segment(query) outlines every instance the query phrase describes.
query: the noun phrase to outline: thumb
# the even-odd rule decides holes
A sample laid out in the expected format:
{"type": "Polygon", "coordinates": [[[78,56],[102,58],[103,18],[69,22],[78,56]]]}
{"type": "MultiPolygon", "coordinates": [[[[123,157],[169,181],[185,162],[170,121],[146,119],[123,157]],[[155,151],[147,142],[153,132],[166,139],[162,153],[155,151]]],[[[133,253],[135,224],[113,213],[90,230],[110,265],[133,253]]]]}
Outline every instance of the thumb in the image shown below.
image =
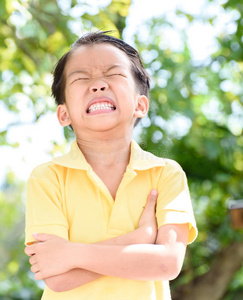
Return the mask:
{"type": "Polygon", "coordinates": [[[148,197],[147,203],[145,208],[150,209],[154,208],[155,209],[156,202],[158,195],[158,193],[156,189],[152,189],[149,194],[148,197]]]}
{"type": "Polygon", "coordinates": [[[157,199],[158,193],[159,192],[155,189],[152,189],[150,192],[150,196],[153,198],[157,199]]]}
{"type": "Polygon", "coordinates": [[[51,234],[41,233],[33,233],[32,235],[37,241],[42,242],[55,238],[56,236],[51,234]]]}
{"type": "Polygon", "coordinates": [[[159,192],[155,189],[152,189],[149,196],[150,197],[150,201],[152,201],[152,205],[154,206],[154,209],[157,201],[158,193],[159,192]]]}

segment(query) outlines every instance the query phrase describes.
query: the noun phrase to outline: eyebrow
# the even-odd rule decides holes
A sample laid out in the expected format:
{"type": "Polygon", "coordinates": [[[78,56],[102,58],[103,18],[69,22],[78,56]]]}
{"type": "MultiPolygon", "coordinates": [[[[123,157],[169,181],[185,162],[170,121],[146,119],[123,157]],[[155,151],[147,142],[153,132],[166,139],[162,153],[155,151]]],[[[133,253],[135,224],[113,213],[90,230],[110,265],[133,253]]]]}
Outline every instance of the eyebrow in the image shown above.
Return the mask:
{"type": "MultiPolygon", "coordinates": [[[[89,72],[85,70],[81,69],[77,70],[76,70],[70,73],[67,77],[68,78],[69,78],[75,74],[82,74],[89,75],[89,72]]],[[[106,69],[104,73],[106,73],[113,69],[118,68],[122,68],[124,67],[120,64],[117,64],[110,66],[106,69]]]]}

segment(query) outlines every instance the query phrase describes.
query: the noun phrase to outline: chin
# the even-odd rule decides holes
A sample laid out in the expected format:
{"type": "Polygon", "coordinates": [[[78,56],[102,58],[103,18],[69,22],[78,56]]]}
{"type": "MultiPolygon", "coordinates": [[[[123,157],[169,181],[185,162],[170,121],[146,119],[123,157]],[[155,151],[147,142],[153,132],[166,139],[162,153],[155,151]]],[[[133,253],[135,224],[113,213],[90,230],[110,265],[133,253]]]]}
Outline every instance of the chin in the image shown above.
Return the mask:
{"type": "Polygon", "coordinates": [[[115,128],[120,124],[116,121],[118,120],[109,120],[105,119],[107,120],[101,120],[97,122],[93,122],[89,127],[94,130],[97,131],[102,131],[100,132],[107,131],[111,130],[115,128]]]}

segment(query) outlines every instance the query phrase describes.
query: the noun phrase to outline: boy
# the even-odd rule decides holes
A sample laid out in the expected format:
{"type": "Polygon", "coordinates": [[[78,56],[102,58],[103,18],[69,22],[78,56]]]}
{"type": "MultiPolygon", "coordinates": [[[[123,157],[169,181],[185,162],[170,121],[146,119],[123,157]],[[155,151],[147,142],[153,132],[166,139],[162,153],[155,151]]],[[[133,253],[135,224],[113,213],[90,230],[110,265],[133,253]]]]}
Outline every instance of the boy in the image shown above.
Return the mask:
{"type": "Polygon", "coordinates": [[[57,116],[61,126],[71,126],[75,132],[76,138],[69,153],[35,169],[28,182],[27,189],[26,226],[26,254],[30,256],[31,269],[37,280],[44,279],[46,286],[42,299],[128,300],[170,299],[169,285],[167,281],[174,279],[179,273],[182,266],[187,245],[195,239],[197,232],[185,175],[180,166],[175,161],[156,157],[140,148],[132,139],[133,125],[146,116],[149,105],[148,101],[149,79],[136,50],[122,41],[99,31],[85,35],[76,42],[68,53],[61,58],[55,69],[52,89],[57,105],[57,116]]]}

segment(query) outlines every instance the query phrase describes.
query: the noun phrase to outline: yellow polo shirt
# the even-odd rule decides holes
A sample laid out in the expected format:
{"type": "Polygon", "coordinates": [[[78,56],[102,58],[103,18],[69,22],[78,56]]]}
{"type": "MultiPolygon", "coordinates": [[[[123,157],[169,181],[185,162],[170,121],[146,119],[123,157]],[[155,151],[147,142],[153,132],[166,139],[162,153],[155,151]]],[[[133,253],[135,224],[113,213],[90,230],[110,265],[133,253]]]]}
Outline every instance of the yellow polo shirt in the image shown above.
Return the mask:
{"type": "MultiPolygon", "coordinates": [[[[138,228],[139,220],[151,189],[158,189],[158,196],[156,213],[158,228],[165,224],[177,224],[188,223],[190,230],[188,243],[192,242],[197,236],[197,230],[190,198],[185,174],[179,165],[174,160],[160,158],[142,150],[134,140],[131,144],[131,157],[114,201],[105,185],[92,169],[81,152],[76,142],[72,144],[71,150],[68,154],[41,165],[34,169],[27,184],[26,221],[26,244],[34,241],[32,233],[45,233],[54,234],[74,242],[87,243],[93,243],[128,233],[138,228]]],[[[46,287],[42,299],[47,300],[149,300],[171,300],[168,281],[161,282],[128,280],[108,276],[104,276],[94,281],[70,291],[57,293],[46,287]]]]}

